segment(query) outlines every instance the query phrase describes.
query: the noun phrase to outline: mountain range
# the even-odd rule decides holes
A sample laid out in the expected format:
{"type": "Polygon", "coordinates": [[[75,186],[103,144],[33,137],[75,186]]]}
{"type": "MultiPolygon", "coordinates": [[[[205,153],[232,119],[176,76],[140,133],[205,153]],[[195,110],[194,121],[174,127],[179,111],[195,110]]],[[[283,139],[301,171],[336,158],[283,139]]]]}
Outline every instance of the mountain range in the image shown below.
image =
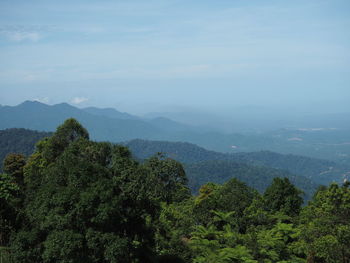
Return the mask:
{"type": "Polygon", "coordinates": [[[93,140],[102,141],[121,142],[136,139],[157,140],[177,142],[189,142],[214,151],[233,153],[267,150],[285,154],[289,153],[330,160],[345,164],[350,162],[350,130],[338,128],[322,128],[314,129],[292,128],[285,128],[257,133],[224,133],[217,130],[203,128],[202,126],[193,126],[175,121],[166,117],[158,116],[154,118],[146,118],[133,115],[110,108],[101,109],[96,107],[78,108],[66,103],[51,105],[44,104],[36,101],[26,101],[16,106],[0,106],[0,129],[13,128],[24,128],[47,132],[54,131],[56,127],[66,119],[72,117],[76,119],[88,129],[93,140]]]}
{"type": "Polygon", "coordinates": [[[283,154],[267,151],[252,152],[232,153],[222,153],[208,150],[190,143],[158,141],[153,141],[137,139],[123,143],[134,153],[136,158],[141,159],[146,159],[158,153],[162,153],[166,157],[172,158],[185,164],[197,163],[209,161],[221,161],[223,165],[225,162],[244,163],[248,165],[261,166],[287,171],[292,174],[302,176],[320,184],[328,184],[333,181],[340,182],[346,177],[350,176],[350,166],[341,164],[331,161],[290,154],[283,154]]]}

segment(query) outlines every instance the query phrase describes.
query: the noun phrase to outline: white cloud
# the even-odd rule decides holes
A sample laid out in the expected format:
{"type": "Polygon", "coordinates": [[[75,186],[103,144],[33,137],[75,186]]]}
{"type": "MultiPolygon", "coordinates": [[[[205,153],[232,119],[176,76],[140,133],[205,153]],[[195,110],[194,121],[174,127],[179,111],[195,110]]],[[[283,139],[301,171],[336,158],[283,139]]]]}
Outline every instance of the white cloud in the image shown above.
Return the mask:
{"type": "Polygon", "coordinates": [[[71,102],[71,103],[76,104],[80,104],[89,100],[88,98],[82,97],[76,97],[72,99],[71,102]]]}
{"type": "Polygon", "coordinates": [[[8,40],[16,42],[29,41],[36,42],[42,38],[40,34],[37,32],[6,32],[5,34],[8,40]]]}
{"type": "Polygon", "coordinates": [[[49,97],[44,97],[40,98],[36,98],[32,100],[37,101],[43,103],[48,104],[50,101],[49,97]]]}
{"type": "Polygon", "coordinates": [[[8,25],[6,26],[1,26],[0,29],[0,36],[5,39],[9,41],[16,42],[30,41],[35,42],[39,41],[43,37],[42,33],[49,30],[49,28],[44,26],[34,26],[12,25],[8,25]]]}

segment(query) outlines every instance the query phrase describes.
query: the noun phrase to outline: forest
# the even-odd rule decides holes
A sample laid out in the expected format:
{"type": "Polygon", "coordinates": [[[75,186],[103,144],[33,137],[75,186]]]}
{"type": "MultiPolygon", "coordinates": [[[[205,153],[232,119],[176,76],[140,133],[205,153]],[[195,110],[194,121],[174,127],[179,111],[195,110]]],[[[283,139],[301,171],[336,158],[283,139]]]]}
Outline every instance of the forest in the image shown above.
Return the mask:
{"type": "Polygon", "coordinates": [[[0,130],[0,172],[2,168],[3,161],[8,153],[21,153],[27,156],[33,153],[35,148],[35,144],[41,139],[45,137],[52,135],[46,132],[41,132],[20,128],[10,128],[12,129],[0,130]]]}
{"type": "Polygon", "coordinates": [[[346,181],[341,184],[332,183],[326,186],[320,186],[308,202],[303,204],[302,192],[285,177],[275,177],[264,191],[258,191],[235,177],[221,184],[208,182],[200,186],[198,195],[191,194],[185,169],[181,163],[166,156],[155,155],[141,161],[134,158],[126,146],[90,140],[88,131],[74,119],[67,119],[54,133],[37,142],[34,153],[28,157],[17,153],[8,154],[4,160],[0,183],[0,248],[2,262],[34,263],[43,262],[80,263],[91,262],[159,262],[219,263],[230,262],[257,263],[300,263],[350,263],[350,184],[346,181]]]}
{"type": "MultiPolygon", "coordinates": [[[[331,161],[289,154],[287,155],[266,151],[243,153],[223,153],[211,151],[190,143],[161,141],[154,141],[135,139],[121,144],[128,147],[134,158],[141,162],[159,153],[163,154],[163,158],[170,158],[180,162],[183,164],[188,180],[188,185],[192,193],[197,194],[202,185],[209,182],[218,183],[223,183],[233,177],[238,179],[262,193],[272,181],[274,177],[287,177],[293,184],[304,192],[303,198],[306,200],[310,199],[320,184],[327,185],[332,182],[342,182],[350,169],[348,166],[337,163],[331,161]]],[[[34,131],[21,128],[11,128],[13,129],[0,130],[0,161],[1,165],[7,153],[21,153],[28,156],[34,152],[36,142],[45,137],[50,136],[51,133],[34,131]]]]}

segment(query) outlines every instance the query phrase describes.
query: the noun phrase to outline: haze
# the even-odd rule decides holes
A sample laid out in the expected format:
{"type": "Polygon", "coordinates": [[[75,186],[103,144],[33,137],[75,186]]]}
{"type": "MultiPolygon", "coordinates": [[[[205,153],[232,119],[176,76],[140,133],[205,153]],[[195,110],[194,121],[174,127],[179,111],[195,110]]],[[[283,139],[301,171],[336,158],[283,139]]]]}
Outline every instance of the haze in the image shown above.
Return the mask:
{"type": "Polygon", "coordinates": [[[153,112],[210,112],[223,115],[229,115],[248,108],[258,112],[261,108],[281,114],[302,113],[316,114],[343,112],[349,112],[350,86],[350,2],[346,0],[249,1],[245,0],[211,1],[65,1],[0,1],[0,104],[15,105],[25,100],[37,100],[50,104],[65,102],[81,107],[93,106],[102,107],[112,107],[134,114],[143,115],[153,112]]]}

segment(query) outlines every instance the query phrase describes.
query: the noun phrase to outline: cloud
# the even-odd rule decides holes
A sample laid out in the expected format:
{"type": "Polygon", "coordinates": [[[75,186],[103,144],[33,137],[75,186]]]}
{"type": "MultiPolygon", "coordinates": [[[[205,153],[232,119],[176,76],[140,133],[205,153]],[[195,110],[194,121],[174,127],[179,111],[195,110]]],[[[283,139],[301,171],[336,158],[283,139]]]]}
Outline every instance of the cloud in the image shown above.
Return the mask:
{"type": "Polygon", "coordinates": [[[7,40],[13,42],[20,42],[27,41],[36,42],[43,38],[43,34],[41,34],[45,31],[48,31],[48,27],[42,26],[34,26],[12,25],[6,25],[8,26],[4,26],[0,27],[0,36],[1,36],[7,40]]]}
{"type": "Polygon", "coordinates": [[[41,35],[37,32],[11,32],[7,33],[7,38],[12,41],[16,42],[20,42],[28,40],[33,42],[37,42],[41,37],[41,35]]]}
{"type": "Polygon", "coordinates": [[[80,104],[89,100],[88,98],[82,97],[76,97],[72,99],[71,102],[71,103],[76,104],[80,104]]]}
{"type": "Polygon", "coordinates": [[[36,98],[32,100],[35,101],[36,101],[47,104],[50,102],[50,98],[48,97],[43,97],[41,98],[36,98]]]}

